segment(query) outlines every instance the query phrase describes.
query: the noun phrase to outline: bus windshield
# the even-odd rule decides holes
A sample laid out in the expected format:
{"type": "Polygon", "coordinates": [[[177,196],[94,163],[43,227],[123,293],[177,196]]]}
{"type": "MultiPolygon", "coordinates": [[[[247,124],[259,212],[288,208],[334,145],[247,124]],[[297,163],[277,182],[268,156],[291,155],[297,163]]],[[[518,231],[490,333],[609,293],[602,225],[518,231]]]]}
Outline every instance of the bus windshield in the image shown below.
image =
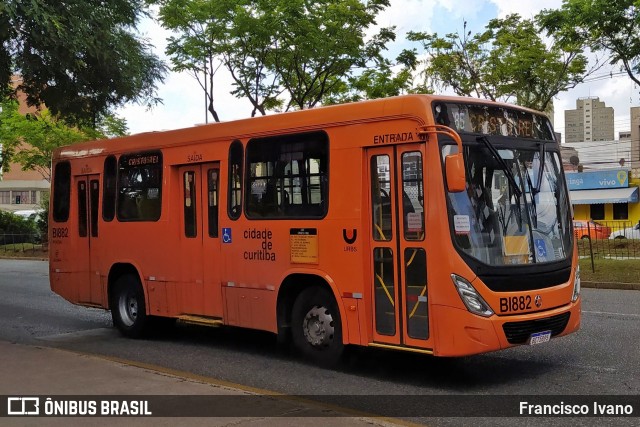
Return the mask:
{"type": "MultiPolygon", "coordinates": [[[[486,264],[496,266],[552,262],[567,259],[572,243],[570,229],[570,208],[566,188],[562,181],[560,156],[556,151],[537,148],[535,144],[528,144],[526,149],[503,143],[497,149],[492,142],[492,137],[479,137],[475,144],[465,144],[463,148],[466,168],[466,191],[448,194],[449,215],[453,228],[453,239],[459,250],[486,264]]],[[[443,157],[458,150],[456,146],[444,145],[442,151],[443,157]]],[[[546,142],[538,142],[537,147],[546,142]]]]}

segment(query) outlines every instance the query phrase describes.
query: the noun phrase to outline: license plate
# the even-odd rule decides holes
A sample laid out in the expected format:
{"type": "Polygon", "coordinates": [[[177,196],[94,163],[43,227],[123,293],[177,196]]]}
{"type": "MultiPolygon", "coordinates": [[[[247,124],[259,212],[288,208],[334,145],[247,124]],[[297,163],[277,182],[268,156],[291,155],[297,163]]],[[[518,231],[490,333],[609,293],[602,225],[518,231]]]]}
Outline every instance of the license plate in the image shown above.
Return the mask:
{"type": "Polygon", "coordinates": [[[550,331],[544,331],[542,332],[532,333],[529,339],[529,345],[534,345],[544,343],[550,341],[551,336],[552,332],[550,331]]]}

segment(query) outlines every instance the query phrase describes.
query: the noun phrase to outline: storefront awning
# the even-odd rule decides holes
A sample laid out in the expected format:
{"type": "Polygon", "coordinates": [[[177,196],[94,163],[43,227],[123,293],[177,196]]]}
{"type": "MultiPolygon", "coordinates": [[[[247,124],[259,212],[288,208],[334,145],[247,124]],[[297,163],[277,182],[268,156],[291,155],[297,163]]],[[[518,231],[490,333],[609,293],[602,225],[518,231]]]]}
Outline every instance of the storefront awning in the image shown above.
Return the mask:
{"type": "Polygon", "coordinates": [[[638,202],[638,187],[631,187],[627,188],[604,189],[590,190],[576,190],[570,191],[570,195],[571,203],[575,205],[586,204],[598,204],[621,203],[633,203],[638,202]]]}

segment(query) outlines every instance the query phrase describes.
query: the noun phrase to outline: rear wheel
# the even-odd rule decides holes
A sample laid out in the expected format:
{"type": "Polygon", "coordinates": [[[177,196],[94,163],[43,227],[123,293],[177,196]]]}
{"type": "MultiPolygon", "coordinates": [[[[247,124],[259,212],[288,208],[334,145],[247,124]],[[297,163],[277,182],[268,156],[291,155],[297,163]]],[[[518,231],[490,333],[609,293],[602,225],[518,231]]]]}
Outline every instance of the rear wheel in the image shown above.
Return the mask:
{"type": "Polygon", "coordinates": [[[114,285],[110,306],[112,314],[113,323],[122,334],[131,338],[137,338],[143,336],[146,332],[149,326],[150,320],[146,313],[146,307],[143,289],[137,278],[131,275],[125,275],[118,278],[114,285]]]}
{"type": "Polygon", "coordinates": [[[316,363],[324,365],[332,365],[339,361],[344,349],[342,338],[342,328],[339,310],[332,294],[324,288],[310,287],[301,292],[294,303],[292,313],[292,335],[295,346],[307,357],[316,363]]]}

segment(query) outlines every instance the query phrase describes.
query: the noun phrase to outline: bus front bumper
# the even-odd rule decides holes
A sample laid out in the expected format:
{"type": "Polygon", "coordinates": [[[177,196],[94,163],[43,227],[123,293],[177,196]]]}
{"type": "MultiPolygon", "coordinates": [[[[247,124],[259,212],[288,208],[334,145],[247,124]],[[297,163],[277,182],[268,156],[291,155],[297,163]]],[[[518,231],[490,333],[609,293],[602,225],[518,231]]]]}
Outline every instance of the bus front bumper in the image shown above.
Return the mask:
{"type": "Polygon", "coordinates": [[[450,357],[471,355],[493,351],[530,343],[532,334],[551,331],[551,337],[555,338],[575,332],[580,328],[581,314],[581,297],[576,302],[560,307],[546,311],[503,316],[494,315],[486,318],[471,313],[465,309],[440,305],[433,306],[433,318],[438,320],[436,327],[436,341],[434,345],[434,355],[450,357]]]}

